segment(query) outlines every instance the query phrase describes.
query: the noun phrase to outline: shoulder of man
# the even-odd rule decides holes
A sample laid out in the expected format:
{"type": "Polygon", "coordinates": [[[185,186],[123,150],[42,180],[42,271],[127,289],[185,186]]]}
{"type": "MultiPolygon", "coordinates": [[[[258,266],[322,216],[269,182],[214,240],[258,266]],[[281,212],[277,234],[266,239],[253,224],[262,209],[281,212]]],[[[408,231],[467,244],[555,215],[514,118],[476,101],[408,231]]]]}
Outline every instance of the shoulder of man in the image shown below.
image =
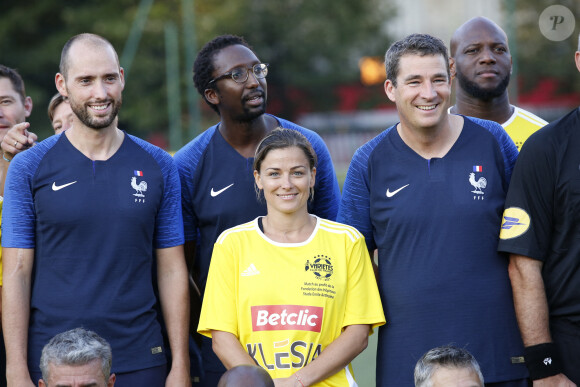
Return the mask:
{"type": "Polygon", "coordinates": [[[173,156],[180,171],[183,169],[190,169],[194,170],[198,162],[211,140],[217,129],[217,124],[207,129],[177,151],[173,156]]]}

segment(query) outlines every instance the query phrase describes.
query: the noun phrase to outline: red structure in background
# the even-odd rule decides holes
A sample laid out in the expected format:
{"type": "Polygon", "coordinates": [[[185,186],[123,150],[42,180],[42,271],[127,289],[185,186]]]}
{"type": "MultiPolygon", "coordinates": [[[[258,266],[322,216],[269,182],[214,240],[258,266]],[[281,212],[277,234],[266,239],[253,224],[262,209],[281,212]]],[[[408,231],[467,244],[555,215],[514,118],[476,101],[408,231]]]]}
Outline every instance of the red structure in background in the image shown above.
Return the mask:
{"type": "Polygon", "coordinates": [[[534,89],[526,93],[520,93],[518,100],[518,103],[524,105],[540,107],[559,107],[566,106],[571,108],[580,105],[580,93],[576,93],[558,94],[558,80],[554,78],[545,78],[539,80],[534,89]]]}

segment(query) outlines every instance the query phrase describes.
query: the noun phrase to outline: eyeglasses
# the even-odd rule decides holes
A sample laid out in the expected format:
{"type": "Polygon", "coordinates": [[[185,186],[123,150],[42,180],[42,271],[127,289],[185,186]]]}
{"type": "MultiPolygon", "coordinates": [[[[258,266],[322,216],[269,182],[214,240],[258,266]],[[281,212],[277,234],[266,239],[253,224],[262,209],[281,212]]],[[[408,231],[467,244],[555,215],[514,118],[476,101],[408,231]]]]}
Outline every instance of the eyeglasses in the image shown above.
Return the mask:
{"type": "Polygon", "coordinates": [[[266,77],[268,73],[268,68],[269,64],[265,63],[254,64],[252,67],[237,67],[226,73],[215,78],[208,82],[208,86],[213,83],[225,78],[230,77],[237,83],[245,83],[249,76],[249,72],[252,71],[254,75],[257,79],[262,79],[266,77]]]}

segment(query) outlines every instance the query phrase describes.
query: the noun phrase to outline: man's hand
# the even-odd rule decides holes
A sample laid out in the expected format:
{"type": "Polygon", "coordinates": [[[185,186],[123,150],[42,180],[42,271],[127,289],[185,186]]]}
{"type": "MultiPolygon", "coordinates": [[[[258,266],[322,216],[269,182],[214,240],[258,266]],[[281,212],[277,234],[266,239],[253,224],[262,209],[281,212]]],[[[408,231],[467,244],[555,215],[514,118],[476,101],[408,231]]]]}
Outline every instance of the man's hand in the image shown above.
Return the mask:
{"type": "Polygon", "coordinates": [[[187,387],[191,386],[191,379],[188,370],[184,368],[177,368],[173,367],[167,377],[165,385],[167,387],[187,387]]]}
{"type": "Polygon", "coordinates": [[[556,375],[549,377],[533,381],[533,387],[576,387],[576,384],[569,380],[564,374],[561,373],[556,375]]]}
{"type": "Polygon", "coordinates": [[[15,125],[7,132],[2,141],[1,146],[2,150],[9,160],[15,155],[33,146],[38,139],[36,134],[28,131],[30,124],[27,122],[23,122],[15,125]]]}

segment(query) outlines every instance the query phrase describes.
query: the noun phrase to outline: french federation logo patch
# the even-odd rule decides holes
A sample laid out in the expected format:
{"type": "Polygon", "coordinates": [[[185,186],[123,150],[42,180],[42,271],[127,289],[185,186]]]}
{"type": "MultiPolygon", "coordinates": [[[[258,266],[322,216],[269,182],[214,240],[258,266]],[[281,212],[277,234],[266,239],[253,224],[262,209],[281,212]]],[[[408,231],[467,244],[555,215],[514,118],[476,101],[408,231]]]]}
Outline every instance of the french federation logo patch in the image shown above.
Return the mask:
{"type": "Polygon", "coordinates": [[[530,222],[530,218],[527,212],[520,208],[514,207],[510,207],[505,210],[503,216],[501,229],[500,234],[500,239],[505,240],[515,238],[520,236],[524,234],[529,228],[530,222]]]}
{"type": "Polygon", "coordinates": [[[145,194],[144,194],[147,190],[147,182],[143,180],[139,181],[138,183],[137,178],[138,177],[143,177],[143,172],[139,170],[134,170],[134,175],[131,179],[131,186],[136,192],[132,195],[135,196],[135,202],[145,202],[145,194]]]}
{"type": "MultiPolygon", "coordinates": [[[[487,187],[487,182],[486,178],[482,176],[477,178],[475,172],[470,172],[468,182],[475,188],[471,192],[474,194],[473,199],[476,200],[484,200],[484,194],[485,194],[483,190],[487,187]]],[[[473,169],[475,171],[482,172],[482,166],[474,166],[473,169]]]]}

